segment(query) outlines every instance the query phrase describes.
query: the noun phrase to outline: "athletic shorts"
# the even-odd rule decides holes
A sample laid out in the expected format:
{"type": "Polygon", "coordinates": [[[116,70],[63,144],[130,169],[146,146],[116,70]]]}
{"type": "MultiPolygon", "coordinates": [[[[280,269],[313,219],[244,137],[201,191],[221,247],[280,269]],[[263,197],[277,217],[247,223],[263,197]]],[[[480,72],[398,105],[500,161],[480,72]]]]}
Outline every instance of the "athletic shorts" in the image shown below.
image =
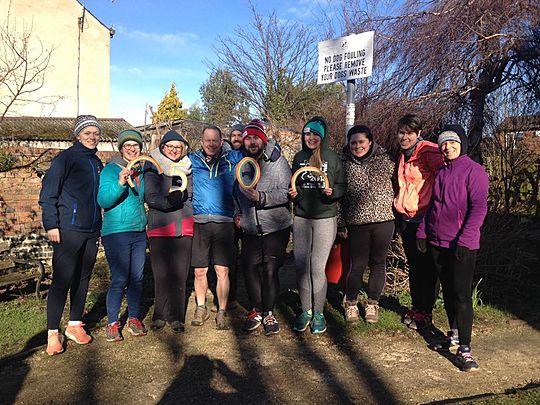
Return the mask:
{"type": "Polygon", "coordinates": [[[261,236],[244,234],[242,236],[242,248],[241,259],[243,264],[250,265],[260,264],[274,260],[278,260],[278,266],[282,265],[284,261],[290,234],[290,227],[285,229],[261,236]]]}
{"type": "Polygon", "coordinates": [[[197,268],[209,267],[211,264],[215,265],[230,266],[236,261],[236,251],[234,243],[234,225],[232,222],[222,223],[208,222],[210,223],[195,223],[192,248],[191,266],[197,268]]]}

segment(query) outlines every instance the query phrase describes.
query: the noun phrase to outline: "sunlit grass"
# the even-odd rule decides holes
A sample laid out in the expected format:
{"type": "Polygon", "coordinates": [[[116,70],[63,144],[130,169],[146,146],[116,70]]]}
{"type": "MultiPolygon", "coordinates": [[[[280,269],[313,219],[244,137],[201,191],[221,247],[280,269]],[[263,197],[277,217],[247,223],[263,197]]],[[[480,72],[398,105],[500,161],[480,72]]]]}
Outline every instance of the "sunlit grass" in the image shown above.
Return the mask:
{"type": "Polygon", "coordinates": [[[31,337],[36,335],[46,329],[46,301],[32,297],[25,297],[16,300],[0,303],[0,357],[4,357],[11,354],[16,353],[24,349],[26,344],[31,337]]]}

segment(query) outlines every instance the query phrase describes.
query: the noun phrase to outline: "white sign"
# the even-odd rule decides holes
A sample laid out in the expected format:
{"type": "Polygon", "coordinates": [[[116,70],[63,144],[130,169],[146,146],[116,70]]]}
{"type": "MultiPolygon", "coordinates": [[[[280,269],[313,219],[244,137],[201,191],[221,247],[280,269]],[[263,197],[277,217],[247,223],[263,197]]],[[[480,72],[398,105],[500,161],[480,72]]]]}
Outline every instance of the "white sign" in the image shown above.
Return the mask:
{"type": "Polygon", "coordinates": [[[323,84],[371,76],[372,71],[373,59],[373,45],[374,31],[364,32],[365,33],[351,35],[332,40],[323,41],[318,43],[319,59],[317,84],[323,84]]]}

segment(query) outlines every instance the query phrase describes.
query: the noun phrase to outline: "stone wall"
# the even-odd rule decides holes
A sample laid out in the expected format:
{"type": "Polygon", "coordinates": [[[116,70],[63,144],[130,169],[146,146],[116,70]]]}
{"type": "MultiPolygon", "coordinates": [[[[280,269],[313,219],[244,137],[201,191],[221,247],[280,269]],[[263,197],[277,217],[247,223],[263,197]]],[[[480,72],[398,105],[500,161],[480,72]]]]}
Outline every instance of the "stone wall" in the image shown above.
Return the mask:
{"type": "Polygon", "coordinates": [[[9,253],[12,258],[19,259],[35,259],[40,260],[45,264],[51,265],[53,250],[45,234],[29,233],[29,234],[10,236],[6,236],[0,237],[0,245],[4,245],[7,244],[9,253]]]}

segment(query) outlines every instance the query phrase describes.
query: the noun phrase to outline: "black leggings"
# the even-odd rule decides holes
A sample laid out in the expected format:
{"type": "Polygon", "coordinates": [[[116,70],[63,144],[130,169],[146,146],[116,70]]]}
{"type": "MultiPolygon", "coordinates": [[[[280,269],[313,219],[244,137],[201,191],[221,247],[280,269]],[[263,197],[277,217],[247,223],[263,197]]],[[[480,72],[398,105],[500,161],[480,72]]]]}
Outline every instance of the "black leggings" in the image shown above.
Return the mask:
{"type": "Polygon", "coordinates": [[[251,306],[259,311],[267,312],[273,310],[280,286],[279,279],[279,269],[283,264],[286,249],[290,233],[290,228],[262,236],[248,235],[242,236],[242,262],[247,292],[250,300],[251,306]]]}
{"type": "Polygon", "coordinates": [[[387,221],[387,222],[367,224],[363,225],[353,225],[348,227],[349,250],[352,264],[346,279],[346,292],[347,300],[356,301],[359,292],[362,286],[364,273],[369,263],[370,271],[367,289],[368,299],[378,302],[384,288],[386,279],[386,260],[394,229],[394,221],[387,221]]]}
{"type": "Polygon", "coordinates": [[[60,322],[67,298],[68,290],[70,294],[70,321],[81,321],[84,310],[90,277],[95,263],[98,247],[99,232],[88,233],[64,230],[60,230],[61,243],[53,243],[53,277],[47,300],[47,329],[59,329],[60,322]]]}
{"type": "Polygon", "coordinates": [[[412,306],[418,310],[431,314],[439,291],[438,276],[434,266],[433,259],[429,253],[422,253],[417,249],[416,240],[416,234],[419,224],[410,222],[404,222],[405,227],[401,233],[404,251],[407,259],[409,270],[409,284],[412,301],[412,306]]]}
{"type": "Polygon", "coordinates": [[[190,268],[192,243],[192,237],[154,237],[149,239],[151,264],[153,273],[154,283],[154,292],[155,300],[154,305],[153,320],[165,320],[170,322],[177,321],[184,323],[185,319],[187,304],[186,284],[190,268]]]}
{"type": "Polygon", "coordinates": [[[441,281],[444,301],[444,305],[448,318],[450,329],[458,329],[460,345],[470,345],[472,330],[473,319],[472,292],[473,276],[474,274],[477,250],[469,250],[461,261],[455,258],[453,250],[429,245],[429,249],[441,281]]]}

